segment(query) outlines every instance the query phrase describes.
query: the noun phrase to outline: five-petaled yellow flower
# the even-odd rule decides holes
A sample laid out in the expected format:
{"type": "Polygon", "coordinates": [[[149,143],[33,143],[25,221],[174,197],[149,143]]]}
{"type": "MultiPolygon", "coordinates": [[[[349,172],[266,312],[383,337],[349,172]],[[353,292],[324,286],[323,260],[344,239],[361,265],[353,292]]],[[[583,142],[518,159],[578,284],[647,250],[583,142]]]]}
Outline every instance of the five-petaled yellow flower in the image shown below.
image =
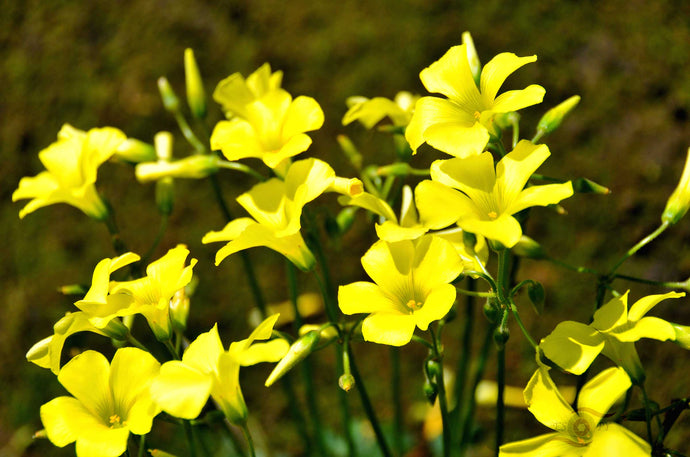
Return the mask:
{"type": "Polygon", "coordinates": [[[118,457],[126,451],[129,434],[143,435],[150,432],[153,419],[161,409],[153,402],[150,393],[150,384],[159,371],[160,365],[151,354],[136,348],[123,348],[116,352],[110,365],[102,354],[89,350],[75,357],[62,368],[57,379],[75,397],[61,396],[41,406],[40,414],[47,436],[59,448],[76,441],[76,453],[78,457],[118,457]]]}
{"type": "Polygon", "coordinates": [[[430,235],[424,235],[415,241],[405,240],[394,242],[377,241],[364,255],[361,260],[363,267],[374,283],[362,281],[339,287],[338,300],[341,311],[346,314],[371,313],[361,324],[364,340],[401,347],[410,341],[416,327],[426,331],[431,322],[443,318],[451,308],[456,297],[456,290],[450,282],[456,279],[463,269],[463,263],[452,244],[444,239],[430,235]]]}
{"type": "Polygon", "coordinates": [[[666,299],[683,297],[685,293],[671,292],[664,294],[646,296],[636,302],[628,309],[628,292],[619,297],[615,297],[595,312],[592,323],[588,325],[573,321],[565,321],[558,324],[551,334],[541,340],[540,347],[548,358],[565,370],[575,374],[582,374],[599,354],[603,354],[625,369],[634,383],[640,386],[645,378],[645,374],[634,343],[642,338],[649,338],[661,341],[676,340],[677,335],[674,324],[659,318],[644,315],[660,302],[666,299]]]}
{"type": "Polygon", "coordinates": [[[248,412],[239,384],[239,374],[240,366],[253,365],[260,362],[276,362],[284,356],[289,347],[289,343],[281,338],[262,343],[255,343],[255,340],[267,340],[279,315],[275,314],[262,322],[247,339],[232,343],[227,351],[223,348],[216,325],[209,331],[198,336],[185,351],[181,361],[171,361],[163,364],[159,375],[152,384],[151,393],[164,412],[180,418],[193,419],[198,416],[210,395],[229,420],[237,425],[247,420],[248,412]]]}
{"type": "Polygon", "coordinates": [[[489,151],[472,157],[435,161],[431,167],[432,181],[424,181],[418,185],[416,192],[417,205],[421,218],[434,227],[446,226],[455,223],[464,230],[499,242],[508,247],[514,246],[523,234],[520,224],[512,215],[532,206],[544,206],[557,203],[573,194],[572,183],[553,184],[525,187],[531,175],[551,155],[546,145],[535,145],[524,139],[494,167],[493,157],[489,151]]]}
{"type": "Polygon", "coordinates": [[[20,218],[42,207],[58,203],[66,203],[79,209],[92,218],[102,221],[108,217],[108,209],[96,190],[97,168],[115,154],[117,149],[126,139],[125,134],[116,128],[107,127],[91,129],[84,134],[63,134],[58,136],[58,140],[40,152],[38,157],[47,170],[33,177],[25,177],[20,180],[19,186],[12,195],[12,200],[32,199],[19,213],[20,218]]]}
{"type": "Polygon", "coordinates": [[[448,98],[422,97],[417,101],[412,118],[406,130],[405,135],[414,152],[425,142],[437,149],[457,157],[465,157],[481,153],[489,140],[493,114],[514,111],[542,102],[545,91],[540,85],[531,85],[524,89],[507,91],[497,96],[498,91],[508,76],[523,65],[536,61],[536,56],[519,57],[511,53],[501,53],[485,65],[481,73],[479,89],[474,80],[468,59],[467,44],[451,47],[443,57],[420,72],[420,78],[429,92],[442,94],[448,98]]]}
{"type": "Polygon", "coordinates": [[[618,367],[613,367],[603,371],[586,383],[581,390],[577,400],[577,413],[565,400],[551,379],[547,368],[542,366],[535,373],[530,380],[524,392],[524,397],[529,410],[541,423],[555,431],[529,439],[501,445],[498,457],[538,456],[543,457],[589,457],[614,455],[630,457],[650,456],[651,448],[648,443],[617,423],[609,422],[601,424],[601,420],[611,407],[631,386],[631,382],[624,370],[618,367]]]}

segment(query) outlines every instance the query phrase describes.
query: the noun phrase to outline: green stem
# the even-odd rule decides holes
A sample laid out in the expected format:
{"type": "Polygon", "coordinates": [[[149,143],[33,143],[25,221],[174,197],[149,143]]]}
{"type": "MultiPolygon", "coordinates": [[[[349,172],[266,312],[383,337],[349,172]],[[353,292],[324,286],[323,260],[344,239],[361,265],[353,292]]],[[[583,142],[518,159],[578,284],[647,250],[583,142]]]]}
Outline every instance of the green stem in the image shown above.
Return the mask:
{"type": "Polygon", "coordinates": [[[384,457],[392,457],[391,453],[385,439],[369,397],[362,378],[361,377],[351,349],[348,347],[350,358],[351,372],[355,380],[355,384],[359,393],[363,408],[375,433],[378,445],[384,457]]]}
{"type": "Polygon", "coordinates": [[[151,351],[149,350],[130,333],[127,333],[126,339],[128,343],[137,348],[150,353],[151,351]]]}
{"type": "Polygon", "coordinates": [[[230,162],[222,160],[218,160],[217,165],[221,168],[238,171],[251,176],[261,182],[265,181],[266,179],[264,176],[257,172],[253,169],[241,163],[235,162],[230,162]]]}
{"type": "MultiPolygon", "coordinates": [[[[455,392],[456,406],[451,415],[452,422],[458,427],[463,426],[460,422],[460,414],[465,396],[468,372],[469,361],[471,356],[473,329],[475,322],[475,297],[468,294],[465,301],[465,317],[462,335],[462,347],[457,368],[457,378],[455,384],[455,392]]],[[[472,278],[468,278],[468,286],[470,292],[476,290],[476,281],[472,278]]],[[[460,443],[459,440],[462,433],[462,429],[458,428],[459,432],[455,434],[456,440],[453,447],[458,448],[460,443]]]]}
{"type": "Polygon", "coordinates": [[[688,285],[687,281],[683,282],[673,282],[659,281],[618,274],[614,274],[611,279],[621,279],[633,282],[663,287],[671,289],[675,289],[680,288],[687,289],[688,285]]]}
{"type": "Polygon", "coordinates": [[[513,117],[512,126],[512,145],[513,149],[514,149],[519,141],[519,122],[516,115],[513,117]]]}
{"type": "Polygon", "coordinates": [[[180,359],[179,355],[171,341],[169,339],[164,342],[165,347],[173,358],[175,360],[180,360],[180,359]]]}
{"type": "Polygon", "coordinates": [[[477,291],[461,289],[456,287],[456,291],[463,295],[477,297],[492,298],[496,296],[497,295],[493,292],[477,292],[477,291]]]}
{"type": "Polygon", "coordinates": [[[641,240],[624,254],[613,266],[609,273],[610,278],[616,271],[627,259],[633,255],[643,247],[655,239],[669,227],[669,225],[667,222],[663,222],[656,230],[641,240]]]}
{"type": "Polygon", "coordinates": [[[187,440],[190,454],[190,457],[196,457],[196,450],[194,440],[194,434],[192,426],[188,420],[183,420],[183,426],[187,440]]]}
{"type": "Polygon", "coordinates": [[[500,447],[503,442],[504,432],[505,410],[504,394],[505,386],[505,346],[503,345],[497,349],[497,383],[498,387],[497,398],[497,410],[495,448],[495,453],[498,457],[500,447]]]}
{"type": "Polygon", "coordinates": [[[117,224],[114,211],[109,203],[105,201],[105,203],[108,208],[108,217],[103,220],[108,230],[111,237],[111,242],[114,250],[118,256],[123,254],[128,251],[127,247],[121,237],[117,224]]]}
{"type": "Polygon", "coordinates": [[[196,154],[204,154],[210,152],[208,147],[204,146],[195,134],[186,119],[179,110],[178,110],[173,113],[176,121],[180,130],[185,138],[195,151],[196,154]]]}
{"type": "Polygon", "coordinates": [[[148,264],[151,257],[160,243],[167,228],[169,217],[167,214],[162,214],[158,232],[150,247],[142,258],[141,263],[144,264],[148,264]]]}
{"type": "Polygon", "coordinates": [[[451,439],[451,430],[449,416],[448,412],[447,397],[445,389],[443,367],[443,355],[439,349],[441,345],[439,332],[438,338],[434,331],[430,325],[429,330],[431,334],[433,343],[433,355],[434,357],[441,367],[436,376],[436,382],[438,390],[437,398],[439,402],[442,422],[443,457],[450,457],[451,439]]]}
{"type": "Polygon", "coordinates": [[[523,334],[531,346],[536,350],[538,349],[538,345],[527,330],[522,321],[517,309],[516,305],[511,300],[510,305],[510,309],[518,324],[523,334]]]}
{"type": "Polygon", "coordinates": [[[138,449],[138,454],[137,452],[138,457],[144,457],[145,450],[146,444],[146,434],[144,434],[140,436],[139,446],[138,449]]]}
{"type": "Polygon", "coordinates": [[[553,264],[570,270],[579,273],[584,273],[588,274],[599,275],[600,273],[596,270],[585,267],[574,266],[560,260],[547,256],[543,259],[553,264]]]}
{"type": "Polygon", "coordinates": [[[645,418],[649,443],[653,443],[652,429],[651,425],[652,415],[656,420],[658,429],[661,431],[662,427],[661,421],[658,414],[652,414],[651,407],[651,402],[647,394],[646,389],[643,383],[639,385],[643,395],[644,406],[645,410],[645,418]]]}
{"type": "Polygon", "coordinates": [[[391,379],[392,401],[394,420],[393,426],[395,455],[402,456],[404,451],[403,446],[403,429],[402,418],[403,414],[402,407],[400,357],[400,351],[398,347],[390,347],[391,367],[391,379]]]}
{"type": "Polygon", "coordinates": [[[247,425],[246,422],[241,424],[240,428],[241,428],[244,436],[247,443],[248,448],[250,457],[255,457],[256,455],[253,440],[250,433],[247,425]]]}

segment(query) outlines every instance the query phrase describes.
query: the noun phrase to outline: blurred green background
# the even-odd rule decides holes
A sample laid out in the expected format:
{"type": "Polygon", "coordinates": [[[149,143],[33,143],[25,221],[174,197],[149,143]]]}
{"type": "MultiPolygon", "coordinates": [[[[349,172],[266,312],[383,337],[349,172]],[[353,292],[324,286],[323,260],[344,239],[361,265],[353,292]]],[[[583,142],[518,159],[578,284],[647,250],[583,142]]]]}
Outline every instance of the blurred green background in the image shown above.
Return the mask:
{"type": "MultiPolygon", "coordinates": [[[[5,239],[0,267],[0,287],[4,297],[0,322],[0,454],[15,455],[7,442],[24,438],[40,428],[39,405],[64,392],[50,373],[26,362],[24,354],[33,343],[51,333],[52,324],[71,308],[72,299],[55,292],[61,284],[88,283],[95,263],[113,254],[106,229],[66,205],[47,207],[19,220],[17,214],[23,203],[11,204],[11,195],[22,176],[33,176],[42,169],[36,154],[53,141],[63,122],[84,129],[109,124],[150,143],[157,130],[175,131],[177,157],[190,152],[159,100],[155,79],[165,74],[181,96],[184,92],[182,56],[186,47],[194,48],[209,94],[221,78],[238,71],[247,75],[265,62],[284,72],[284,87],[294,95],[311,95],[321,103],[327,119],[306,155],[327,159],[341,176],[354,174],[340,154],[334,136],[347,132],[365,152],[367,162],[385,164],[392,159],[392,148],[382,135],[339,124],[349,95],[393,97],[401,89],[424,94],[418,72],[460,41],[461,32],[470,30],[483,64],[499,51],[538,56],[538,61],[519,70],[507,81],[510,88],[538,82],[546,88],[545,104],[523,111],[523,136],[530,138],[537,119],[546,109],[577,93],[583,101],[559,131],[545,139],[553,155],[539,172],[569,178],[585,176],[611,188],[609,196],[578,195],[562,203],[569,214],[560,217],[547,210],[535,210],[527,231],[555,256],[573,263],[602,269],[657,225],[666,200],[678,181],[690,141],[690,3],[683,1],[608,0],[598,1],[459,1],[387,0],[330,2],[262,0],[217,2],[183,0],[75,1],[5,0],[0,17],[0,181],[0,239],[5,239]]],[[[158,255],[178,243],[186,243],[198,260],[199,292],[192,302],[191,336],[219,321],[224,342],[243,338],[248,332],[246,315],[252,303],[238,258],[227,259],[218,269],[211,262],[218,246],[201,246],[202,234],[224,225],[208,185],[178,181],[176,209],[158,255]]],[[[99,170],[99,185],[116,210],[125,241],[133,251],[144,252],[153,238],[158,222],[151,186],[133,185],[132,169],[121,164],[107,164],[99,170]]],[[[537,262],[525,261],[519,277],[540,279],[547,289],[547,317],[539,322],[527,319],[535,337],[544,337],[563,316],[586,321],[594,299],[594,281],[537,262]]],[[[622,272],[663,280],[681,280],[690,276],[690,219],[685,219],[625,266],[622,272]]],[[[690,393],[687,375],[689,355],[671,344],[639,344],[642,359],[655,363],[648,370],[650,395],[662,404],[690,393]]],[[[289,453],[300,452],[286,418],[284,400],[267,396],[260,381],[244,387],[249,406],[263,424],[270,444],[289,453]]],[[[330,251],[338,284],[364,279],[358,261],[371,239],[371,229],[360,224],[343,240],[348,249],[330,251]]],[[[282,258],[265,250],[251,251],[268,301],[286,300],[282,258]]],[[[511,383],[524,385],[534,367],[525,343],[516,335],[510,355],[511,383]]],[[[670,320],[690,324],[688,298],[662,304],[654,312],[670,320]]],[[[229,200],[252,184],[243,177],[225,171],[219,175],[229,200]]],[[[28,448],[27,455],[73,455],[73,446],[60,451],[43,440],[28,448]]],[[[324,386],[334,390],[335,376],[329,350],[319,362],[324,386]]],[[[380,348],[356,348],[365,356],[364,375],[388,354],[380,348]]],[[[690,435],[690,421],[685,418],[667,444],[682,450],[690,435]]],[[[534,434],[544,431],[525,411],[511,411],[508,419],[528,424],[534,434]]],[[[660,290],[616,282],[620,291],[632,286],[632,299],[660,290]]],[[[410,347],[408,356],[416,378],[423,353],[410,347]]],[[[410,381],[408,402],[422,400],[418,380],[410,381]]],[[[527,437],[524,426],[506,432],[509,440],[527,437]]],[[[85,336],[72,344],[83,347],[104,342],[85,336]]],[[[218,109],[211,103],[209,126],[221,117],[218,109]]],[[[386,386],[371,386],[374,395],[387,395],[386,386]]],[[[390,420],[390,408],[381,405],[383,420],[390,420]]],[[[259,380],[269,369],[257,368],[259,380]]],[[[426,157],[440,157],[425,148],[426,157]]]]}

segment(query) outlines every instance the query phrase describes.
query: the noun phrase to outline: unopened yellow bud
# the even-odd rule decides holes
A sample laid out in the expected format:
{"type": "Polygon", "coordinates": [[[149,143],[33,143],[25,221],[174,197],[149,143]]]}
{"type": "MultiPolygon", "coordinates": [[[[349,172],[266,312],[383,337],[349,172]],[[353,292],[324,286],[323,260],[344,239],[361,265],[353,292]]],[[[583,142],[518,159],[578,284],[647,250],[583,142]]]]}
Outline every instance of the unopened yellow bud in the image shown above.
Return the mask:
{"type": "Polygon", "coordinates": [[[308,356],[314,349],[320,340],[320,332],[315,330],[309,332],[294,342],[290,347],[287,353],[275,367],[264,384],[268,387],[274,383],[288,372],[299,362],[308,356]]]}
{"type": "Polygon", "coordinates": [[[195,59],[193,49],[187,48],[184,54],[184,60],[186,89],[187,101],[191,112],[196,118],[201,119],[206,116],[207,109],[205,92],[200,72],[195,59]]]}
{"type": "Polygon", "coordinates": [[[138,164],[135,170],[136,177],[138,181],[143,183],[161,179],[166,177],[192,179],[202,179],[218,171],[218,158],[214,155],[194,155],[172,162],[150,162],[138,164]]]}
{"type": "Polygon", "coordinates": [[[185,288],[180,288],[173,296],[170,302],[169,309],[169,314],[173,330],[178,333],[182,333],[186,330],[186,325],[189,312],[190,302],[189,298],[186,294],[185,288]]]}
{"type": "Polygon", "coordinates": [[[164,106],[166,110],[172,113],[175,113],[179,111],[179,99],[175,93],[168,80],[164,77],[160,77],[157,82],[162,101],[164,106]]]}
{"type": "Polygon", "coordinates": [[[155,160],[156,158],[156,153],[154,147],[150,144],[144,142],[133,138],[128,138],[118,147],[115,153],[115,157],[123,161],[134,163],[138,163],[155,160]]]}
{"type": "Polygon", "coordinates": [[[353,375],[348,373],[341,375],[338,380],[338,384],[341,389],[346,392],[349,392],[355,384],[355,380],[353,375]]]}
{"type": "Polygon", "coordinates": [[[537,126],[537,132],[542,136],[550,133],[557,129],[561,124],[566,115],[576,107],[580,100],[580,96],[576,95],[569,98],[553,108],[546,112],[540,120],[537,126]]]}
{"type": "Polygon", "coordinates": [[[662,214],[661,219],[663,223],[671,224],[671,225],[675,224],[683,217],[690,207],[690,149],[689,147],[683,172],[677,187],[671,195],[662,214]]]}
{"type": "Polygon", "coordinates": [[[356,196],[360,194],[364,191],[364,187],[362,181],[356,178],[351,178],[335,177],[332,182],[327,189],[327,191],[335,192],[340,194],[345,195],[352,197],[356,196]]]}
{"type": "Polygon", "coordinates": [[[468,61],[473,78],[478,87],[480,82],[481,68],[481,64],[471,35],[468,31],[464,31],[462,35],[462,43],[466,46],[466,50],[468,61]]]}

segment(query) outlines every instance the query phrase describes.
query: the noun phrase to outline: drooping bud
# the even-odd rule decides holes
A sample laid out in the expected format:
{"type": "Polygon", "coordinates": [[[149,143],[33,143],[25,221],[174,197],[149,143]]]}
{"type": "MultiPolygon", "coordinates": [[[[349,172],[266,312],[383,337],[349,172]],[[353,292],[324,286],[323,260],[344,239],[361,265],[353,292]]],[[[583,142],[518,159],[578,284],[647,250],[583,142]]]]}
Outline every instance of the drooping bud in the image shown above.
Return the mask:
{"type": "Polygon", "coordinates": [[[172,87],[166,77],[160,77],[157,82],[162,101],[164,106],[166,110],[172,113],[175,113],[179,111],[179,99],[175,93],[172,87]]]}
{"type": "Polygon", "coordinates": [[[580,96],[576,95],[569,98],[558,105],[552,108],[543,115],[537,126],[537,136],[542,137],[556,130],[562,123],[564,118],[576,107],[580,100],[580,96]]]}
{"type": "Polygon", "coordinates": [[[351,178],[335,177],[332,182],[328,187],[326,191],[334,192],[352,197],[356,196],[360,194],[364,191],[364,187],[362,181],[357,178],[351,178]]]}
{"type": "Polygon", "coordinates": [[[510,336],[510,332],[508,326],[508,311],[503,311],[499,325],[494,329],[493,336],[494,341],[498,348],[501,349],[504,347],[510,336]]]}
{"type": "Polygon", "coordinates": [[[579,193],[591,193],[603,195],[609,194],[611,192],[610,189],[586,178],[579,178],[572,181],[573,191],[579,193]]]}
{"type": "Polygon", "coordinates": [[[683,172],[677,187],[668,199],[666,206],[662,214],[661,219],[663,223],[671,224],[671,225],[675,224],[683,217],[690,207],[690,149],[689,147],[683,172]]]}
{"type": "Polygon", "coordinates": [[[348,373],[341,375],[338,380],[338,384],[341,389],[346,392],[349,392],[355,384],[355,380],[353,375],[348,373]]]}
{"type": "Polygon", "coordinates": [[[205,90],[204,91],[203,83],[197,63],[195,59],[193,50],[190,48],[185,49],[184,58],[186,89],[187,101],[192,115],[198,119],[203,119],[206,115],[207,110],[205,90]]]}
{"type": "Polygon", "coordinates": [[[320,331],[311,331],[306,334],[294,342],[290,347],[287,353],[275,367],[265,382],[265,386],[269,387],[288,372],[299,362],[308,356],[314,349],[320,340],[320,331]]]}
{"type": "Polygon", "coordinates": [[[186,330],[186,325],[189,312],[190,302],[189,298],[186,294],[185,288],[180,288],[173,296],[170,302],[169,309],[169,314],[172,327],[174,332],[178,333],[182,333],[186,330]]]}

